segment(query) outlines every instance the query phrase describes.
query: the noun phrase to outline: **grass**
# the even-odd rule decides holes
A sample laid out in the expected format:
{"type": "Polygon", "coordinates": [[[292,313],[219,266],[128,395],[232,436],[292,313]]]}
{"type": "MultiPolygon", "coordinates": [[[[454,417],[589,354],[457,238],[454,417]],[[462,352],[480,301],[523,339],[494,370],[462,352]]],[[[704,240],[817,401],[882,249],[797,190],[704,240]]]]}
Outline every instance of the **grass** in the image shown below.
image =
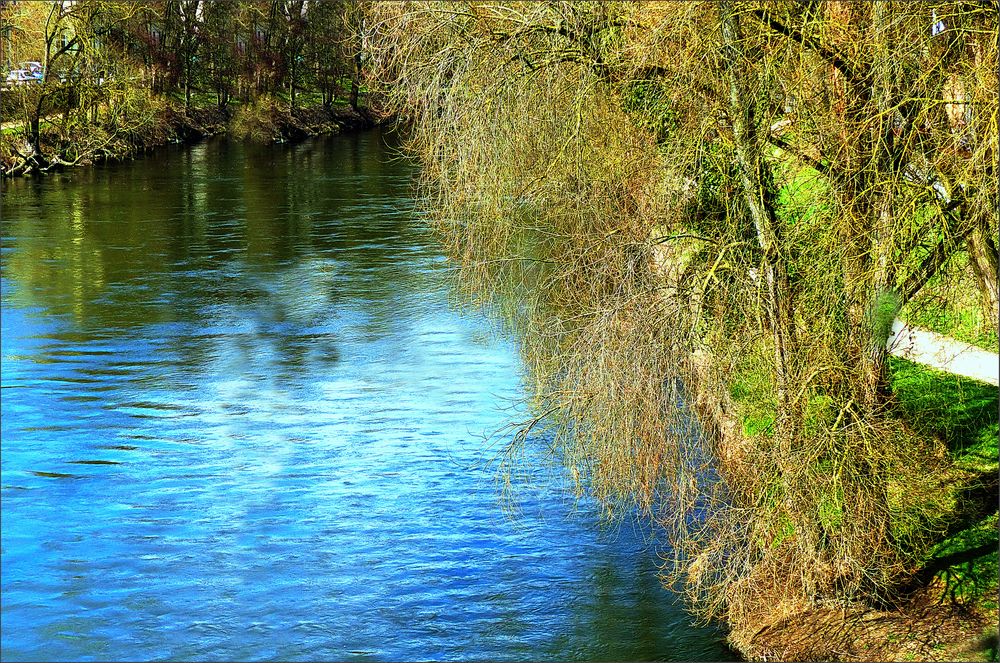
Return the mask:
{"type": "Polygon", "coordinates": [[[780,184],[777,193],[778,216],[789,225],[803,224],[807,226],[820,220],[829,210],[830,188],[823,175],[814,169],[806,166],[801,166],[792,155],[786,154],[783,150],[775,149],[772,154],[777,160],[775,164],[776,178],[780,184]]]}
{"type": "Polygon", "coordinates": [[[960,603],[975,605],[987,612],[997,611],[998,557],[997,473],[1000,468],[998,460],[998,425],[1000,401],[998,388],[943,373],[903,360],[892,358],[891,366],[893,388],[903,415],[918,433],[937,436],[944,442],[964,481],[957,487],[961,496],[960,509],[950,533],[932,551],[925,563],[925,569],[930,570],[946,596],[960,603]]]}
{"type": "Polygon", "coordinates": [[[989,323],[990,312],[985,310],[977,285],[968,254],[961,252],[951,258],[940,272],[930,279],[917,295],[902,308],[901,316],[910,323],[994,352],[1000,350],[997,334],[989,323]]]}
{"type": "MultiPolygon", "coordinates": [[[[943,486],[959,495],[959,510],[947,536],[933,548],[924,565],[946,596],[960,603],[975,605],[990,614],[997,610],[998,567],[997,473],[1000,469],[998,461],[998,388],[960,377],[946,374],[900,359],[890,358],[891,384],[903,417],[918,435],[937,437],[944,442],[957,469],[960,484],[943,486]]],[[[960,253],[898,313],[911,324],[993,351],[998,351],[998,337],[990,328],[980,298],[967,255],[960,253]]],[[[824,183],[815,171],[798,166],[779,151],[775,151],[781,167],[778,199],[781,215],[789,225],[812,221],[823,214],[824,183]]],[[[771,420],[743,404],[743,426],[745,434],[754,434],[767,427],[771,420]]],[[[749,380],[731,393],[737,403],[759,394],[762,386],[749,380]]]]}
{"type": "MultiPolygon", "coordinates": [[[[958,492],[960,509],[953,517],[954,523],[946,537],[935,546],[925,562],[925,568],[934,571],[929,578],[943,589],[944,594],[961,603],[973,604],[986,611],[995,611],[998,580],[998,536],[996,477],[1000,467],[998,460],[998,434],[1000,430],[1000,392],[996,387],[934,370],[902,359],[890,358],[891,382],[901,416],[919,436],[936,437],[944,443],[957,469],[958,485],[945,481],[943,488],[958,492]]],[[[768,434],[773,423],[773,405],[767,397],[771,385],[767,376],[742,367],[729,389],[740,413],[744,435],[768,434]]],[[[835,519],[836,504],[823,504],[831,513],[821,512],[821,517],[835,519]]]]}
{"type": "Polygon", "coordinates": [[[904,415],[908,422],[921,432],[940,437],[948,447],[956,463],[965,469],[982,472],[997,470],[998,402],[998,388],[969,379],[944,373],[898,358],[890,358],[892,387],[904,415]]]}
{"type": "Polygon", "coordinates": [[[903,308],[902,317],[908,322],[916,326],[925,328],[969,344],[995,352],[999,349],[997,336],[988,329],[984,323],[981,306],[963,306],[955,301],[956,297],[942,297],[924,293],[903,308]]]}
{"type": "Polygon", "coordinates": [[[758,435],[770,435],[773,431],[777,408],[775,403],[774,388],[771,376],[759,367],[767,365],[767,348],[765,344],[758,344],[746,353],[732,372],[728,390],[741,419],[743,434],[748,437],[754,437],[758,435]]]}
{"type": "MultiPolygon", "coordinates": [[[[994,352],[1000,351],[1000,341],[988,318],[993,312],[984,310],[967,252],[959,251],[899,312],[900,317],[912,324],[994,352]]],[[[776,147],[772,152],[777,181],[779,185],[777,195],[778,215],[789,227],[810,225],[821,221],[829,211],[830,187],[823,175],[811,168],[800,164],[793,156],[776,147]]],[[[930,207],[914,212],[914,220],[923,220],[931,214],[930,207]]],[[[913,261],[920,257],[909,256],[908,260],[913,261]]]]}
{"type": "Polygon", "coordinates": [[[998,563],[998,514],[994,513],[980,520],[942,541],[933,551],[928,561],[928,566],[949,564],[935,573],[934,578],[943,588],[946,595],[956,602],[976,605],[987,611],[997,611],[998,563]],[[984,547],[992,547],[992,552],[968,558],[967,552],[980,550],[984,547]],[[950,565],[949,560],[960,560],[950,565]]]}

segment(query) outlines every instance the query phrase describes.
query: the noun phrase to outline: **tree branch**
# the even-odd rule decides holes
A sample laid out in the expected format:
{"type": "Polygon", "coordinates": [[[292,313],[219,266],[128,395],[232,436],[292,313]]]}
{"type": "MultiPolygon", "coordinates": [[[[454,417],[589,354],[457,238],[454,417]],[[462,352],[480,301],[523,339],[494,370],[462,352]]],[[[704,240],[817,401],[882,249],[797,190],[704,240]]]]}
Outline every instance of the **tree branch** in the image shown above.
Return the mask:
{"type": "Polygon", "coordinates": [[[898,289],[899,296],[903,304],[910,300],[940,269],[957,248],[960,242],[964,240],[972,231],[972,224],[959,224],[958,231],[954,234],[946,237],[936,244],[920,263],[907,277],[898,289]]]}
{"type": "Polygon", "coordinates": [[[768,133],[767,137],[767,141],[773,145],[786,151],[798,158],[822,174],[829,176],[833,175],[833,166],[827,162],[815,158],[803,152],[794,146],[779,135],[772,133],[768,133]]]}
{"type": "Polygon", "coordinates": [[[773,18],[770,12],[766,10],[753,10],[748,12],[773,31],[786,37],[819,55],[840,71],[851,84],[855,85],[860,82],[859,77],[853,65],[842,55],[830,48],[825,46],[818,40],[812,37],[805,35],[794,28],[787,26],[773,18]]]}

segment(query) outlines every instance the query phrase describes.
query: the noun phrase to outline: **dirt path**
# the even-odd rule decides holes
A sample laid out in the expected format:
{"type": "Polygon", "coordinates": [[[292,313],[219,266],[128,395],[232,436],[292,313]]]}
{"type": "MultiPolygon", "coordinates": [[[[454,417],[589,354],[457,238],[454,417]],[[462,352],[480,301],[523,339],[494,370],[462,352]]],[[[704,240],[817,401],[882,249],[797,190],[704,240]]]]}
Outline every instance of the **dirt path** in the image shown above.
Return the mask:
{"type": "Polygon", "coordinates": [[[982,349],[930,331],[911,326],[897,318],[894,322],[887,346],[890,354],[943,371],[994,385],[1000,384],[1000,355],[982,349]]]}

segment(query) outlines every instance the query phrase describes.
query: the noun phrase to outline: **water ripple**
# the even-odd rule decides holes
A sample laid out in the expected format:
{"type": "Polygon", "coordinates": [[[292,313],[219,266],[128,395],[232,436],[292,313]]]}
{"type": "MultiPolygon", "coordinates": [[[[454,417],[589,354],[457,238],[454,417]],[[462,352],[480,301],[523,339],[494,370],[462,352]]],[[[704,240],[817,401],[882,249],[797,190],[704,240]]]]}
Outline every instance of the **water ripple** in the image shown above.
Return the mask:
{"type": "Polygon", "coordinates": [[[8,184],[2,203],[2,343],[3,604],[3,660],[418,660],[721,659],[729,656],[715,630],[695,628],[657,580],[655,551],[643,530],[602,531],[594,504],[573,501],[558,470],[539,470],[519,495],[522,517],[504,517],[483,436],[501,427],[520,391],[517,348],[494,333],[492,322],[450,306],[448,267],[412,206],[412,167],[386,158],[377,133],[278,147],[254,147],[217,142],[172,149],[120,166],[77,170],[62,177],[8,184]]]}

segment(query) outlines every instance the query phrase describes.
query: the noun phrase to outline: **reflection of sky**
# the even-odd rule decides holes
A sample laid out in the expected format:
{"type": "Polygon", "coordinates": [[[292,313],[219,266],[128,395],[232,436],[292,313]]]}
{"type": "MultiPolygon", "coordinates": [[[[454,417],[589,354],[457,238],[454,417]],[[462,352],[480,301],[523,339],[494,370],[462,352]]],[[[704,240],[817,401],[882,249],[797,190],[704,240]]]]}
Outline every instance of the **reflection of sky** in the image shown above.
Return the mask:
{"type": "Polygon", "coordinates": [[[441,258],[408,212],[409,172],[403,164],[384,165],[370,135],[267,150],[209,144],[116,168],[81,170],[66,179],[13,189],[4,197],[2,311],[3,659],[31,658],[410,659],[465,658],[720,658],[715,634],[693,629],[657,584],[652,554],[627,526],[620,535],[600,535],[591,505],[574,506],[553,475],[523,490],[524,517],[512,522],[502,516],[481,436],[505,423],[503,408],[519,393],[516,348],[492,335],[488,321],[450,309],[441,258]]]}

